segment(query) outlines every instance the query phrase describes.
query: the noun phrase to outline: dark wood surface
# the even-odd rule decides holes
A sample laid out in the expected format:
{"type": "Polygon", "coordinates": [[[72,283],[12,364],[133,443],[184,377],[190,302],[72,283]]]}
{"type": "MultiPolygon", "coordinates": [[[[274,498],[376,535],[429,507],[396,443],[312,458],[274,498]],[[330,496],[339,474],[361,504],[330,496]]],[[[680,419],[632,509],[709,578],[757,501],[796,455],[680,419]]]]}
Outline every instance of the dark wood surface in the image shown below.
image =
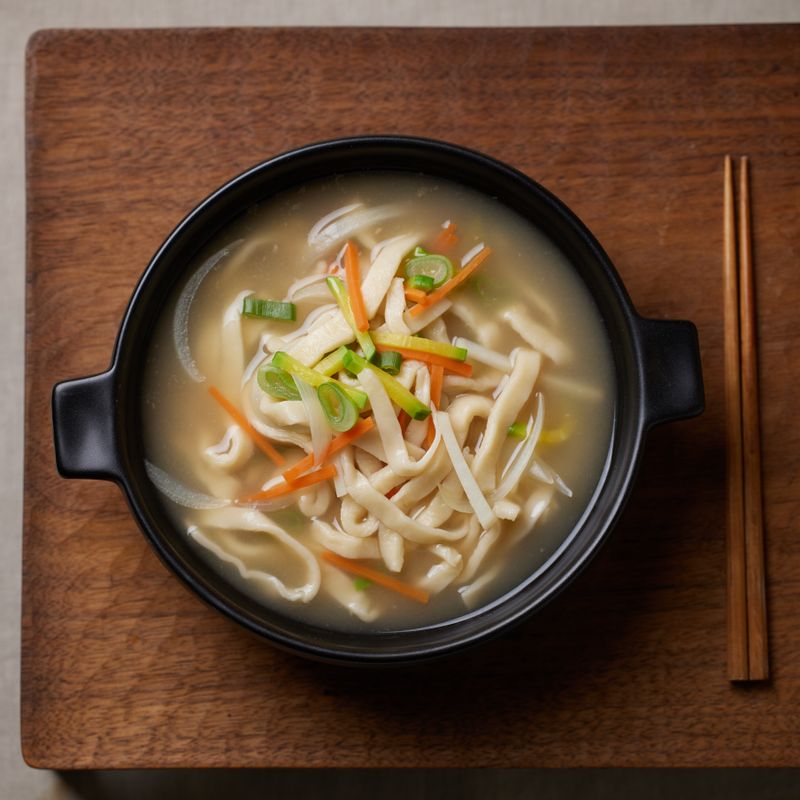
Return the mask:
{"type": "Polygon", "coordinates": [[[800,495],[797,397],[800,217],[800,27],[757,27],[500,30],[267,30],[67,31],[39,33],[28,46],[28,269],[22,691],[22,743],[28,763],[50,767],[278,766],[667,766],[800,765],[800,495]],[[49,406],[50,387],[59,379],[101,371],[108,364],[118,323],[135,281],[160,242],[192,206],[226,179],[265,157],[310,141],[364,132],[399,132],[447,139],[489,152],[530,174],[563,198],[594,231],[616,263],[640,312],[654,317],[694,319],[700,329],[708,408],[702,418],[653,430],[635,493],[613,539],[575,585],[538,617],[491,645],[430,667],[367,673],[310,663],[266,646],[208,609],[171,577],[140,536],[119,491],[109,483],[61,480],[55,472],[49,406]],[[740,688],[726,681],[722,236],[722,158],[726,152],[751,156],[759,330],[772,682],[740,688]]]}

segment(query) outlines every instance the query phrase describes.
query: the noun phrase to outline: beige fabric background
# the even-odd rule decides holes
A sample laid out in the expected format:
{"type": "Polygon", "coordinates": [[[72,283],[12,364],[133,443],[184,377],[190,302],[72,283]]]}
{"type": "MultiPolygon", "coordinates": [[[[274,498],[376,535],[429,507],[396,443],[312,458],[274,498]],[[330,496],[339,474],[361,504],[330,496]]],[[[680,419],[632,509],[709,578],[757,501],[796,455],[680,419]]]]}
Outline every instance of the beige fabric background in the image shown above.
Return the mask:
{"type": "MultiPolygon", "coordinates": [[[[800,21],[800,0],[540,0],[394,0],[385,3],[378,0],[238,0],[107,0],[0,0],[0,247],[0,454],[0,506],[5,523],[0,540],[0,800],[26,800],[30,798],[77,797],[76,790],[63,785],[53,774],[28,769],[21,760],[19,742],[19,612],[22,488],[24,293],[24,48],[28,37],[36,29],[58,27],[112,27],[344,25],[511,26],[687,24],[800,21]]],[[[151,784],[142,784],[133,796],[150,796],[151,784]]],[[[121,790],[105,789],[90,796],[113,796],[121,790]]],[[[289,787],[277,785],[274,792],[282,797],[289,787]]]]}

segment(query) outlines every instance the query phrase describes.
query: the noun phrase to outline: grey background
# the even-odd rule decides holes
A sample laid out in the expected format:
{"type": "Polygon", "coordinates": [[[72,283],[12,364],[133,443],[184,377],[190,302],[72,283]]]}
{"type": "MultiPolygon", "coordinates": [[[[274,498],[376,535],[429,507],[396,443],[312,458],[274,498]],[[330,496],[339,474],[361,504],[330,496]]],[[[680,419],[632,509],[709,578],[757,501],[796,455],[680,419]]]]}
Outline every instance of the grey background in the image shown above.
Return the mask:
{"type": "Polygon", "coordinates": [[[28,768],[21,760],[19,738],[19,614],[22,495],[24,299],[24,48],[29,35],[40,28],[77,27],[271,26],[311,25],[504,26],[699,24],[800,21],[800,0],[542,0],[538,2],[519,0],[337,0],[224,0],[140,0],[118,1],[0,0],[0,357],[0,508],[6,521],[0,541],[0,800],[27,800],[31,798],[101,798],[250,797],[319,797],[324,787],[329,798],[378,797],[504,797],[691,798],[787,798],[800,796],[800,776],[792,771],[619,771],[615,770],[438,772],[409,770],[389,775],[383,771],[305,773],[297,770],[265,771],[71,773],[61,776],[28,768]]]}

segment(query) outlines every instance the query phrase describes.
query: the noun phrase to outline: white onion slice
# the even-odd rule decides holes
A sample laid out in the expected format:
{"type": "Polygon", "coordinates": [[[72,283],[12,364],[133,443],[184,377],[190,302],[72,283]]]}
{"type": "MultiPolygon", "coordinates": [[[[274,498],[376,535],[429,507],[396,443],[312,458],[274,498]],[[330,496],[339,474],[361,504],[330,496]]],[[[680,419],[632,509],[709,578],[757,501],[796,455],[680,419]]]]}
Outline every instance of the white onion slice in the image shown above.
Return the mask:
{"type": "Polygon", "coordinates": [[[451,461],[469,502],[473,509],[484,530],[488,529],[498,521],[468,466],[458,444],[449,416],[446,412],[433,411],[434,423],[437,431],[441,436],[451,461]]]}
{"type": "Polygon", "coordinates": [[[477,342],[459,336],[455,336],[452,341],[453,345],[457,347],[466,348],[468,352],[469,359],[485,364],[504,373],[510,373],[512,369],[512,363],[510,358],[503,354],[485,347],[477,342]]]}
{"type": "Polygon", "coordinates": [[[326,453],[332,437],[332,430],[328,422],[318,398],[316,389],[303,381],[295,377],[294,380],[308,415],[314,461],[315,466],[321,463],[326,453]]]}
{"type": "Polygon", "coordinates": [[[192,490],[179,482],[165,471],[148,461],[145,461],[145,468],[148,476],[157,489],[178,505],[188,508],[203,510],[220,508],[230,505],[232,501],[218,498],[192,490]]]}
{"type": "Polygon", "coordinates": [[[461,263],[462,267],[466,265],[470,261],[479,253],[483,250],[485,246],[483,242],[481,242],[467,252],[467,253],[462,256],[461,263]]]}
{"type": "Polygon", "coordinates": [[[329,225],[333,223],[341,217],[363,206],[363,203],[356,203],[346,205],[334,210],[321,218],[315,224],[310,230],[307,237],[307,241],[310,246],[315,245],[320,238],[321,232],[329,225]]]}
{"type": "Polygon", "coordinates": [[[196,382],[205,382],[205,376],[200,373],[196,363],[190,352],[188,327],[190,311],[196,295],[204,279],[217,265],[221,260],[227,256],[245,240],[240,239],[216,252],[204,262],[187,283],[178,297],[173,322],[173,339],[178,357],[187,374],[196,382]]]}
{"type": "Polygon", "coordinates": [[[503,471],[500,484],[492,495],[492,501],[497,502],[503,499],[516,488],[525,473],[529,469],[542,428],[544,415],[544,400],[541,393],[536,393],[537,407],[535,419],[532,427],[522,445],[503,471]]]}
{"type": "Polygon", "coordinates": [[[536,458],[530,471],[532,476],[548,484],[555,485],[559,492],[569,498],[573,497],[573,492],[556,471],[540,458],[536,458]]]}

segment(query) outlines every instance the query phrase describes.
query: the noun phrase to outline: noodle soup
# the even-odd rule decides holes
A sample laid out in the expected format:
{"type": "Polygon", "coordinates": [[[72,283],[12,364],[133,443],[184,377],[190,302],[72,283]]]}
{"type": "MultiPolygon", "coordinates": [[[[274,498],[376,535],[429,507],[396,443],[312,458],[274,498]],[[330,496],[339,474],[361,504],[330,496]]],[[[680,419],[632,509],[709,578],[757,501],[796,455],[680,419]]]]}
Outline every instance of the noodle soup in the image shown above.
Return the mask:
{"type": "Polygon", "coordinates": [[[166,305],[150,343],[145,377],[143,419],[147,470],[175,524],[215,569],[263,604],[318,625],[343,630],[391,630],[413,628],[454,619],[491,602],[530,576],[554,555],[583,515],[602,475],[609,449],[614,405],[612,361],[602,320],[584,284],[557,248],[525,220],[492,199],[452,182],[404,173],[366,173],[310,184],[255,206],[208,244],[166,305]]]}

